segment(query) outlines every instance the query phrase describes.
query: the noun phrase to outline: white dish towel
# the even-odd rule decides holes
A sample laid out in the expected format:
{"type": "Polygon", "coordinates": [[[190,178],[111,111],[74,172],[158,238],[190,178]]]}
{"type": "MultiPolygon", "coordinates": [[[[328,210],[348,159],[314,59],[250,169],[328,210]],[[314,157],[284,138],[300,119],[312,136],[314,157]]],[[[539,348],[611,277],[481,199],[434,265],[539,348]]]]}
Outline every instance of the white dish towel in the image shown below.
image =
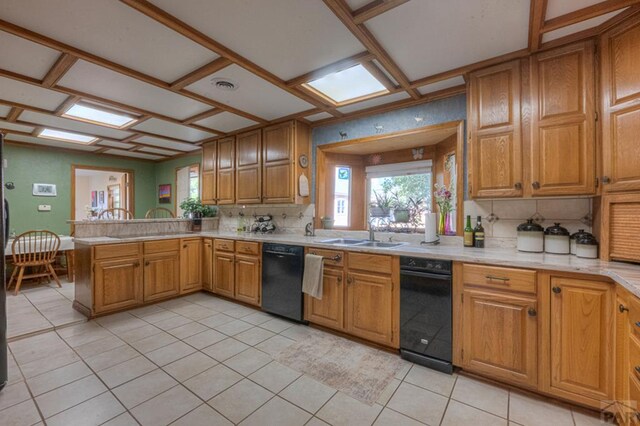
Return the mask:
{"type": "Polygon", "coordinates": [[[322,299],[323,289],[323,256],[308,254],[305,257],[305,267],[303,279],[302,291],[317,299],[322,299]]]}

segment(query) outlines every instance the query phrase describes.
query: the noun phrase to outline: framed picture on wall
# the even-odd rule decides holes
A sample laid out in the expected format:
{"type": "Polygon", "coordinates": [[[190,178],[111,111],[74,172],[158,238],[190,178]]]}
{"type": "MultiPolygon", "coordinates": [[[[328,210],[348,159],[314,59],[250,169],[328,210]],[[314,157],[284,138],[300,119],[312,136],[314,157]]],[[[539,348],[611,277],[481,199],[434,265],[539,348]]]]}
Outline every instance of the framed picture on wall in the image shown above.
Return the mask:
{"type": "Polygon", "coordinates": [[[158,190],[158,202],[161,204],[167,204],[171,203],[171,184],[160,184],[158,190]]]}
{"type": "Polygon", "coordinates": [[[93,208],[97,208],[98,206],[98,191],[91,191],[91,207],[93,208]]]}
{"type": "Polygon", "coordinates": [[[104,205],[105,201],[105,191],[99,191],[99,205],[102,206],[104,205]]]}

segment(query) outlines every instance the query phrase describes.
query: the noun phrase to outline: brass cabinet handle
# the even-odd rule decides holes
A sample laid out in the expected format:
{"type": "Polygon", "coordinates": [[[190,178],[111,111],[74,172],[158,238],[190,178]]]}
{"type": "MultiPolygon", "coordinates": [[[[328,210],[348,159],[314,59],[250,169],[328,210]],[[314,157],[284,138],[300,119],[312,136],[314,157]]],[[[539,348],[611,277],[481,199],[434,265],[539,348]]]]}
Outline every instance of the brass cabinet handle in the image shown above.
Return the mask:
{"type": "Polygon", "coordinates": [[[552,288],[553,293],[557,294],[561,293],[561,288],[557,286],[552,288]]]}
{"type": "Polygon", "coordinates": [[[624,313],[625,311],[627,312],[630,310],[622,304],[619,304],[618,308],[620,313],[624,313]]]}
{"type": "Polygon", "coordinates": [[[537,312],[535,308],[529,308],[528,311],[528,315],[532,317],[533,317],[537,316],[537,312]]]}
{"type": "Polygon", "coordinates": [[[489,280],[496,280],[506,282],[510,281],[510,278],[504,277],[499,277],[490,275],[486,275],[486,279],[489,280]]]}
{"type": "Polygon", "coordinates": [[[521,190],[522,188],[522,183],[518,182],[514,184],[514,188],[517,190],[521,190]]]}
{"type": "Polygon", "coordinates": [[[533,182],[532,185],[533,189],[540,189],[540,183],[537,181],[533,182]]]}

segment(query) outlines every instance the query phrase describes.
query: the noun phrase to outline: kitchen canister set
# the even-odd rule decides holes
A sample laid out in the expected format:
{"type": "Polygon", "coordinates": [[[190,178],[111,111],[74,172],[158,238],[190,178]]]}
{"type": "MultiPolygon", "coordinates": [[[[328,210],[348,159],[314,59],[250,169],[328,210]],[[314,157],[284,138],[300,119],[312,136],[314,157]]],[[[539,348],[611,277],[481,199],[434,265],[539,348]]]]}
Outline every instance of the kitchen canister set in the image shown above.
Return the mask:
{"type": "Polygon", "coordinates": [[[523,252],[559,254],[572,254],[578,257],[594,259],[598,257],[598,243],[595,237],[590,233],[580,230],[576,233],[572,234],[558,223],[545,229],[541,225],[534,223],[533,219],[528,219],[526,223],[520,224],[517,229],[517,250],[523,252]]]}

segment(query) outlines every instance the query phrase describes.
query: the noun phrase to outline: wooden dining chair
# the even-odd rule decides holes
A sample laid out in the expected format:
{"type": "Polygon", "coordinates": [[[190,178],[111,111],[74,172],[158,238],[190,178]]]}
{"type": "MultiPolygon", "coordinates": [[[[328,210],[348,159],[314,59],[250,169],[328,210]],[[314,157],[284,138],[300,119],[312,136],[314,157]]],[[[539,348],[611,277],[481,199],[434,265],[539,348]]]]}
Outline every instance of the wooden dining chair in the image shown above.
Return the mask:
{"type": "Polygon", "coordinates": [[[159,208],[153,208],[148,210],[145,215],[145,219],[164,218],[175,218],[175,217],[174,213],[170,210],[166,208],[162,207],[157,207],[159,208]]]}
{"type": "Polygon", "coordinates": [[[103,210],[99,215],[97,219],[116,220],[128,220],[133,219],[133,214],[126,209],[122,208],[111,208],[103,210]]]}
{"type": "Polygon", "coordinates": [[[45,277],[49,279],[53,278],[60,288],[61,285],[57,275],[52,265],[56,258],[56,255],[60,245],[60,240],[57,234],[46,230],[38,231],[32,230],[21,234],[15,238],[12,244],[12,253],[14,268],[7,289],[11,288],[14,280],[17,276],[15,295],[18,295],[23,280],[25,279],[45,277]],[[25,275],[25,270],[32,267],[33,273],[25,275]]]}

